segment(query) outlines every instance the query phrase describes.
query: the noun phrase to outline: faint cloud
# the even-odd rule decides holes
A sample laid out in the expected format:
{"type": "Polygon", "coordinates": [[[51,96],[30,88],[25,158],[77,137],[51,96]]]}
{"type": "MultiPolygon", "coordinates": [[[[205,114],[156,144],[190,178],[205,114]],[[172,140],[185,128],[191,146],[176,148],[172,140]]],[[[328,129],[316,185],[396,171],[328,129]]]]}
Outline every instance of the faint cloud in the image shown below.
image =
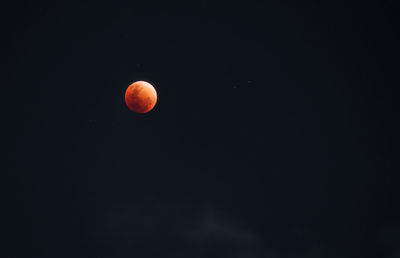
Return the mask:
{"type": "Polygon", "coordinates": [[[230,222],[225,218],[217,216],[216,211],[207,211],[199,222],[199,224],[195,230],[191,234],[195,237],[218,237],[236,240],[251,241],[255,241],[258,239],[254,233],[247,230],[239,227],[230,222]]]}

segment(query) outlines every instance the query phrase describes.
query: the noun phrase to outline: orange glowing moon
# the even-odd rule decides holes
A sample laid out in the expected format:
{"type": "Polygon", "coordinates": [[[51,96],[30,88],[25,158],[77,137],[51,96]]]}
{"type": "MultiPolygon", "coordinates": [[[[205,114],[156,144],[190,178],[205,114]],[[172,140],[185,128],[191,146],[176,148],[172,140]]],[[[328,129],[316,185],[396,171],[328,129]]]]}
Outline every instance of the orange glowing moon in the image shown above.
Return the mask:
{"type": "Polygon", "coordinates": [[[143,81],[136,81],[129,86],[126,91],[125,96],[125,102],[129,109],[137,113],[146,113],[153,109],[157,101],[157,93],[154,87],[150,83],[143,81]]]}

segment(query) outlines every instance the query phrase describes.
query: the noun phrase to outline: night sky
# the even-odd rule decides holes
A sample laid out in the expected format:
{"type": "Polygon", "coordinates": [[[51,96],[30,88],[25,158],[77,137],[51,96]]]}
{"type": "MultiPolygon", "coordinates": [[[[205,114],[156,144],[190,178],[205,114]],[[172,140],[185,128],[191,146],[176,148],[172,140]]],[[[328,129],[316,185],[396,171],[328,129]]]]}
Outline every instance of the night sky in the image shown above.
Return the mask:
{"type": "Polygon", "coordinates": [[[7,153],[2,174],[6,175],[2,213],[6,214],[2,258],[126,258],[338,258],[357,257],[400,258],[400,178],[397,170],[399,159],[399,49],[399,29],[395,19],[399,13],[394,1],[320,3],[309,1],[272,0],[262,4],[242,3],[187,2],[150,4],[105,2],[88,3],[21,1],[2,7],[3,81],[3,135],[7,153]],[[125,107],[124,96],[126,88],[136,80],[148,81],[158,90],[157,106],[148,114],[136,114],[125,107]]]}

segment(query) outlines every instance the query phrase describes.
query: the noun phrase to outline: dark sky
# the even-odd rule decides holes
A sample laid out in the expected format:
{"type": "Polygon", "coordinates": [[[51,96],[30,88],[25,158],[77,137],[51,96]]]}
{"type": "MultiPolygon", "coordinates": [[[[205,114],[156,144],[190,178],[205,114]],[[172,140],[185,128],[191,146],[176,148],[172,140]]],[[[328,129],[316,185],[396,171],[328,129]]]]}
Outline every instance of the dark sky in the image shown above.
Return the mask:
{"type": "Polygon", "coordinates": [[[243,3],[165,3],[157,4],[122,3],[17,2],[2,9],[4,77],[3,118],[7,148],[5,197],[6,227],[5,257],[109,258],[327,258],[368,257],[391,258],[400,257],[400,191],[397,167],[399,160],[399,72],[398,28],[395,18],[399,12],[393,1],[329,3],[283,0],[261,4],[243,3]],[[144,115],[131,112],[124,103],[124,93],[129,84],[138,80],[148,81],[156,87],[159,99],[155,109],[144,115]]]}

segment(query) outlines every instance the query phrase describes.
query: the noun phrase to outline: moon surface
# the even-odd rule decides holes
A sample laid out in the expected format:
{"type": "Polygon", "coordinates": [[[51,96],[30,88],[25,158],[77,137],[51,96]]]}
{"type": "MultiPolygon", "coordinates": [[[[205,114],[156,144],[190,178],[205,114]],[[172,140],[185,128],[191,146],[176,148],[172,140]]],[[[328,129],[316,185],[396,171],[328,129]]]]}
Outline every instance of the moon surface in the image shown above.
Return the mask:
{"type": "Polygon", "coordinates": [[[129,86],[126,91],[125,96],[125,102],[129,109],[137,113],[146,113],[153,109],[157,101],[157,93],[154,87],[150,83],[143,81],[136,81],[129,86]]]}

